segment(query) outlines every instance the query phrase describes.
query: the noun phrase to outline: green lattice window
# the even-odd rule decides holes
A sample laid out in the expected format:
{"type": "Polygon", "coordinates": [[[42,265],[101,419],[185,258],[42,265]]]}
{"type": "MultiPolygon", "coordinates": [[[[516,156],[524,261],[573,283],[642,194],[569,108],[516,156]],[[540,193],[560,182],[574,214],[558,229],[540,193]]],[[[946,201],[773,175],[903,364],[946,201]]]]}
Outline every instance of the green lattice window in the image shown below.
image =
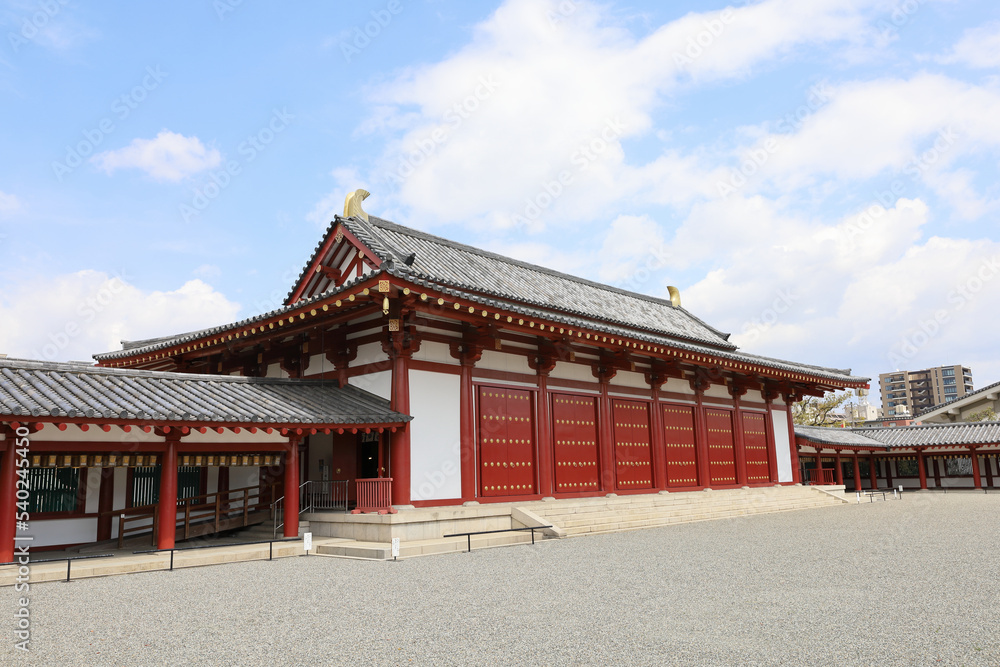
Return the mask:
{"type": "Polygon", "coordinates": [[[76,468],[30,468],[30,488],[29,513],[60,512],[72,512],[77,510],[80,497],[80,470],[76,468]]]}

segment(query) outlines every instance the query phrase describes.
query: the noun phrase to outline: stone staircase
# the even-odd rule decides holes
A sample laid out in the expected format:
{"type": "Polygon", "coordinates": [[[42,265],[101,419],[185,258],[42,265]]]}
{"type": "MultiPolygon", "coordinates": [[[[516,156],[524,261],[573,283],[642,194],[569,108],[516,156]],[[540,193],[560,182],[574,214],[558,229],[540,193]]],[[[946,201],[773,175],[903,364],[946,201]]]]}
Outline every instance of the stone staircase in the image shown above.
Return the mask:
{"type": "Polygon", "coordinates": [[[615,532],[699,521],[746,516],[758,514],[844,505],[848,501],[814,487],[783,486],[773,487],[677,493],[666,493],[530,503],[532,512],[551,524],[566,537],[615,532]]]}

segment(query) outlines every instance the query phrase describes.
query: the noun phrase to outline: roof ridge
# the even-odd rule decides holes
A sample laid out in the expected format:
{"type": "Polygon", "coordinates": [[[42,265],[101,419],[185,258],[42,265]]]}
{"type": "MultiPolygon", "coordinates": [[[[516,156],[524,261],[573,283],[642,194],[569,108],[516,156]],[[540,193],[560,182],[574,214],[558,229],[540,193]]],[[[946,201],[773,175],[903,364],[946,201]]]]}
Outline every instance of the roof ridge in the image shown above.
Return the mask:
{"type": "MultiPolygon", "coordinates": [[[[411,235],[424,240],[436,242],[488,258],[498,260],[532,270],[570,280],[575,282],[644,300],[650,301],[682,311],[722,336],[732,335],[720,331],[705,323],[681,306],[676,306],[668,299],[628,290],[567,273],[507,256],[463,243],[455,241],[384,219],[370,214],[368,223],[374,226],[385,226],[398,232],[411,235]],[[371,221],[376,219],[378,223],[371,221]]],[[[349,218],[343,220],[356,220],[349,218]]]]}

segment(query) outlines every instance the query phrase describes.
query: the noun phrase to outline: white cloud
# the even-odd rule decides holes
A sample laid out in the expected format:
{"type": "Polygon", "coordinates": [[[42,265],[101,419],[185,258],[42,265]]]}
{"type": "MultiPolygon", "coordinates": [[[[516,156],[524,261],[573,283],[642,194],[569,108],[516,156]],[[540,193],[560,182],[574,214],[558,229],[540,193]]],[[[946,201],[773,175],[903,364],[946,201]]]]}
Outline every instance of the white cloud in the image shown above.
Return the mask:
{"type": "Polygon", "coordinates": [[[0,214],[12,213],[20,209],[22,205],[18,197],[12,194],[10,194],[0,191],[0,214]]]}
{"type": "Polygon", "coordinates": [[[993,22],[983,26],[967,30],[949,54],[937,58],[938,62],[947,63],[961,63],[977,68],[1000,68],[1000,22],[993,22]]]}
{"type": "Polygon", "coordinates": [[[163,129],[154,139],[134,139],[130,145],[120,149],[103,152],[92,157],[90,161],[109,175],[118,169],[133,168],[144,171],[156,180],[179,181],[186,177],[217,166],[221,163],[221,154],[216,148],[208,149],[196,136],[188,137],[163,129]]]}
{"type": "Polygon", "coordinates": [[[529,231],[539,231],[549,223],[597,216],[613,203],[638,192],[663,202],[688,202],[714,182],[687,177],[674,184],[664,178],[671,174],[689,175],[699,159],[665,152],[662,158],[640,167],[627,165],[621,142],[648,133],[653,125],[651,114],[669,95],[698,82],[744,77],[751,69],[802,45],[866,39],[868,11],[877,0],[804,2],[773,0],[726,10],[688,14],[641,38],[601,17],[601,8],[590,2],[576,2],[567,17],[556,0],[510,0],[475,28],[473,42],[443,62],[410,68],[393,81],[367,90],[367,102],[378,110],[377,118],[358,130],[385,134],[390,145],[368,180],[375,187],[395,187],[398,201],[412,220],[510,227],[520,224],[529,231]],[[553,184],[560,185],[560,193],[552,196],[553,184]]]}
{"type": "Polygon", "coordinates": [[[145,292],[120,277],[86,269],[77,273],[38,277],[12,286],[0,295],[0,352],[13,356],[49,360],[87,360],[95,353],[120,349],[120,340],[138,340],[190,331],[234,321],[241,307],[200,280],[190,280],[175,290],[145,292]]]}

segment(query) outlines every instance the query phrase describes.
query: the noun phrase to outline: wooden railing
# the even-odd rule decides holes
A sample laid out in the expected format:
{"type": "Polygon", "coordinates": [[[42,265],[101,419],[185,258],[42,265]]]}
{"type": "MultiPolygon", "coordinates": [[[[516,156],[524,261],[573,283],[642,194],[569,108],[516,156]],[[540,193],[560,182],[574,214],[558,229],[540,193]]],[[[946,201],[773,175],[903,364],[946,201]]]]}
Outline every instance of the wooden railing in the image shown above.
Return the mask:
{"type": "MultiPolygon", "coordinates": [[[[175,528],[179,539],[187,539],[195,534],[207,534],[249,525],[250,515],[260,511],[268,510],[275,494],[274,485],[258,485],[186,498],[177,501],[177,515],[175,528]]],[[[158,504],[153,504],[101,513],[119,516],[118,549],[122,548],[126,538],[150,532],[154,546],[159,532],[158,504]]]]}
{"type": "Polygon", "coordinates": [[[810,483],[816,485],[835,485],[835,470],[831,469],[815,469],[810,470],[810,483]]]}
{"type": "Polygon", "coordinates": [[[391,512],[391,488],[392,478],[373,478],[369,479],[357,479],[356,512],[391,512]]]}

